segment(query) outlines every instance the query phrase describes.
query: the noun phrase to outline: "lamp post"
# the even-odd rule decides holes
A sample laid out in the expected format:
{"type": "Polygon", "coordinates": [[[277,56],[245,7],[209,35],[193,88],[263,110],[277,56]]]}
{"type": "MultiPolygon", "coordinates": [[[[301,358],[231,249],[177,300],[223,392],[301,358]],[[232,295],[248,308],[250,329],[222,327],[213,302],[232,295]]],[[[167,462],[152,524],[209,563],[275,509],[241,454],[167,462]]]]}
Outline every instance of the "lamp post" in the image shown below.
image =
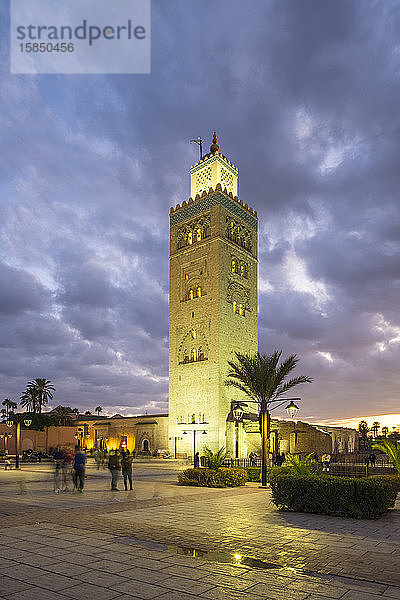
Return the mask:
{"type": "MultiPolygon", "coordinates": [[[[200,433],[203,435],[207,435],[207,432],[204,430],[199,430],[193,429],[193,463],[195,464],[196,444],[196,433],[200,433]]],[[[188,435],[188,432],[184,431],[183,431],[182,435],[188,435]]]]}
{"type": "Polygon", "coordinates": [[[7,424],[10,428],[15,424],[16,432],[15,430],[16,436],[16,455],[15,468],[18,469],[20,468],[20,462],[19,458],[20,452],[21,427],[21,422],[23,421],[25,426],[28,427],[32,424],[32,419],[26,417],[25,413],[15,413],[7,419],[7,424]]]}
{"type": "Polygon", "coordinates": [[[248,405],[242,402],[238,401],[231,400],[231,409],[230,414],[232,415],[235,422],[235,459],[239,458],[239,424],[242,420],[244,413],[243,407],[248,405]]]}
{"type": "MultiPolygon", "coordinates": [[[[259,415],[261,439],[261,462],[262,466],[261,477],[261,487],[266,487],[267,483],[267,469],[269,461],[269,449],[270,427],[270,411],[280,407],[287,402],[290,403],[285,407],[290,418],[294,418],[296,415],[299,409],[295,402],[302,399],[298,397],[294,398],[284,398],[272,400],[273,401],[263,400],[259,405],[259,415]],[[271,409],[270,406],[272,403],[279,402],[281,399],[282,401],[271,409]]],[[[239,401],[240,407],[247,406],[247,404],[239,401]]],[[[252,400],[245,400],[248,402],[256,402],[252,400]]]]}
{"type": "Polygon", "coordinates": [[[0,434],[0,438],[3,439],[4,439],[4,452],[7,456],[8,454],[8,438],[9,440],[12,436],[12,434],[10,433],[3,433],[5,434],[0,434]]]}
{"type": "Polygon", "coordinates": [[[184,438],[177,436],[173,436],[175,437],[169,437],[169,440],[174,440],[174,459],[178,458],[177,457],[177,442],[183,439],[184,438]]]}

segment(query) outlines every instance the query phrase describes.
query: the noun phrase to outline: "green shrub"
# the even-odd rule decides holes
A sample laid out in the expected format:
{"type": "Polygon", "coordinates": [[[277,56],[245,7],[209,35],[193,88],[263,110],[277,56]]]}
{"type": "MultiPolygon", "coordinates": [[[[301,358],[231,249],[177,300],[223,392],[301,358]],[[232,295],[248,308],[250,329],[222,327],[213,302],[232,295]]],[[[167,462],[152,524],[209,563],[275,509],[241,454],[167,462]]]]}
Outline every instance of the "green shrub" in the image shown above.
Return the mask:
{"type": "Polygon", "coordinates": [[[217,475],[217,471],[215,470],[203,468],[189,468],[178,474],[178,483],[181,485],[188,485],[204,487],[223,487],[223,485],[219,479],[217,475]]]}
{"type": "Polygon", "coordinates": [[[369,479],[377,479],[383,481],[388,485],[391,490],[392,496],[392,506],[394,505],[397,497],[397,495],[400,491],[400,476],[392,475],[374,475],[369,477],[369,479]]]}
{"type": "Polygon", "coordinates": [[[298,475],[306,475],[318,474],[322,473],[322,469],[316,460],[312,458],[313,454],[312,453],[302,457],[295,455],[288,454],[286,457],[286,463],[285,467],[290,469],[291,472],[298,475]]]}
{"type": "Polygon", "coordinates": [[[235,487],[244,485],[247,481],[247,475],[245,471],[241,469],[231,468],[221,468],[217,470],[202,468],[190,468],[178,474],[178,483],[181,485],[187,485],[203,487],[235,487]]]}
{"type": "Polygon", "coordinates": [[[247,473],[247,477],[249,482],[260,482],[261,480],[261,468],[259,467],[244,467],[243,470],[247,473]]]}
{"type": "Polygon", "coordinates": [[[208,447],[204,447],[204,454],[207,467],[211,469],[217,469],[222,466],[224,462],[227,458],[227,454],[224,447],[219,448],[219,450],[215,453],[211,451],[208,447]]]}
{"type": "Polygon", "coordinates": [[[248,480],[247,472],[243,469],[232,468],[228,468],[220,467],[217,472],[217,477],[220,482],[226,487],[233,487],[244,486],[248,480]]]}
{"type": "Polygon", "coordinates": [[[304,476],[285,473],[277,474],[271,478],[271,487],[273,503],[281,510],[290,510],[300,512],[323,514],[345,517],[371,519],[378,518],[394,505],[400,486],[396,478],[389,479],[380,477],[374,478],[357,478],[336,477],[324,475],[316,475],[304,476]]]}
{"type": "MultiPolygon", "coordinates": [[[[250,482],[261,482],[261,467],[235,467],[247,472],[248,480],[250,482]]],[[[270,482],[270,479],[276,475],[276,474],[289,473],[290,469],[287,467],[280,467],[274,466],[272,467],[267,467],[267,482],[270,482]]]]}
{"type": "Polygon", "coordinates": [[[398,476],[400,476],[400,442],[396,441],[386,440],[386,439],[374,444],[371,448],[380,450],[387,454],[391,460],[398,473],[398,476]]]}

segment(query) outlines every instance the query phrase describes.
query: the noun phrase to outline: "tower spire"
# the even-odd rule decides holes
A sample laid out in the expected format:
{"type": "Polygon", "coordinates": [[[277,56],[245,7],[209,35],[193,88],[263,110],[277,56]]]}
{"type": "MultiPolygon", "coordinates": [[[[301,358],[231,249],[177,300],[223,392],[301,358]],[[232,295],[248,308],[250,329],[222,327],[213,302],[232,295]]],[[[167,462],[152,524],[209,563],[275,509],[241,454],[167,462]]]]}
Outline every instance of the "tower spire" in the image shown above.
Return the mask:
{"type": "Polygon", "coordinates": [[[210,147],[210,153],[214,154],[215,153],[219,151],[219,146],[217,143],[217,138],[215,130],[214,132],[212,142],[213,142],[211,146],[210,147]]]}

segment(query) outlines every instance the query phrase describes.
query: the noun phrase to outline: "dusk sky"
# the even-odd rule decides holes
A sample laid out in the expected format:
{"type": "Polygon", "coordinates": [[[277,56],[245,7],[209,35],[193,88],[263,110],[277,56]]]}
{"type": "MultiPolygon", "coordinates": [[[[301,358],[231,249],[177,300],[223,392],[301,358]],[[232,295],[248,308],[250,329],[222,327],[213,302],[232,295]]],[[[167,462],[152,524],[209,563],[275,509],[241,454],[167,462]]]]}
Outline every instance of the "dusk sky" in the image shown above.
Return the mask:
{"type": "Polygon", "coordinates": [[[259,212],[259,351],[297,353],[301,361],[294,374],[311,376],[315,381],[293,391],[302,398],[298,419],[331,423],[376,416],[383,426],[400,424],[399,379],[400,349],[400,8],[398,0],[253,0],[249,3],[235,0],[152,0],[152,63],[150,75],[10,75],[7,2],[1,3],[0,167],[0,395],[18,400],[29,379],[40,377],[50,378],[56,388],[54,403],[87,410],[101,404],[104,414],[135,414],[168,411],[168,300],[169,208],[190,196],[189,167],[198,160],[198,148],[188,140],[202,135],[207,149],[215,128],[221,151],[239,168],[239,197],[259,212]]]}

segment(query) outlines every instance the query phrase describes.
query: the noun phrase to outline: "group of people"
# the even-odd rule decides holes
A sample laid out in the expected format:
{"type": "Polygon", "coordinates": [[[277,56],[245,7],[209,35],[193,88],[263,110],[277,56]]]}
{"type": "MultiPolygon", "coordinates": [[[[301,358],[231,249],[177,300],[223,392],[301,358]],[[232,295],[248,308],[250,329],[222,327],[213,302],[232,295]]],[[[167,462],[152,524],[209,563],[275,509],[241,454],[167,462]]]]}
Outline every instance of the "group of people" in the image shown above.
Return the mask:
{"type": "MultiPolygon", "coordinates": [[[[75,492],[83,493],[85,478],[85,474],[87,458],[86,454],[79,446],[75,446],[75,453],[67,449],[58,449],[54,454],[53,459],[55,464],[54,481],[54,489],[55,493],[68,491],[68,483],[72,480],[75,492]]],[[[111,474],[111,491],[118,491],[118,484],[120,473],[122,472],[125,490],[129,489],[133,491],[133,460],[134,456],[127,450],[118,451],[118,449],[109,454],[107,466],[111,474]]],[[[95,462],[99,465],[98,461],[95,462]]]]}
{"type": "MultiPolygon", "coordinates": [[[[277,453],[277,454],[273,456],[273,465],[276,466],[282,466],[285,461],[285,456],[284,452],[280,453],[277,453]]],[[[252,466],[257,466],[257,462],[258,456],[255,452],[251,452],[248,457],[250,462],[251,467],[252,466]]]]}
{"type": "Polygon", "coordinates": [[[252,466],[256,466],[257,464],[257,458],[258,458],[256,453],[255,452],[251,452],[248,457],[250,462],[251,467],[252,466]]]}
{"type": "Polygon", "coordinates": [[[129,481],[130,490],[133,490],[132,472],[133,470],[133,456],[129,452],[129,450],[119,452],[117,449],[109,456],[108,463],[108,467],[111,473],[111,491],[118,491],[118,482],[121,471],[122,471],[125,491],[128,491],[128,483],[129,481]]]}
{"type": "Polygon", "coordinates": [[[69,491],[69,483],[73,481],[74,491],[83,492],[84,484],[86,461],[86,454],[80,450],[79,446],[75,446],[75,453],[70,449],[57,449],[53,456],[55,466],[54,477],[54,492],[56,493],[69,491]]]}
{"type": "Polygon", "coordinates": [[[369,466],[375,467],[376,463],[376,455],[373,453],[370,454],[364,457],[364,461],[366,466],[368,467],[369,466]]]}

